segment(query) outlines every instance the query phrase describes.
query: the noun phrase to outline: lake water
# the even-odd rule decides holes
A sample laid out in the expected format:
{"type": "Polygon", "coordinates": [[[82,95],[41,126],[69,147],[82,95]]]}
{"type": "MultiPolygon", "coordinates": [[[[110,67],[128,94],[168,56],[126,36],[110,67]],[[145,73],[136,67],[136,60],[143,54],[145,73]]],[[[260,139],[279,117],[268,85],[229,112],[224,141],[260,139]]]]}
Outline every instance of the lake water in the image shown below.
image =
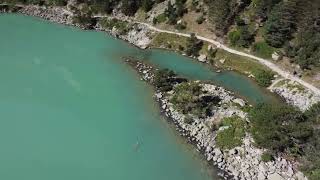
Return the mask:
{"type": "Polygon", "coordinates": [[[121,57],[132,55],[153,63],[162,68],[170,68],[182,75],[195,79],[210,80],[225,86],[252,101],[267,100],[269,96],[243,76],[230,72],[216,74],[207,67],[173,53],[159,50],[152,50],[142,51],[100,32],[90,32],[51,23],[36,18],[17,15],[0,15],[0,143],[0,178],[7,180],[121,180],[199,180],[218,179],[216,170],[205,163],[195,151],[181,139],[164,119],[160,117],[158,109],[152,98],[152,89],[138,78],[134,71],[124,63],[121,57]]]}

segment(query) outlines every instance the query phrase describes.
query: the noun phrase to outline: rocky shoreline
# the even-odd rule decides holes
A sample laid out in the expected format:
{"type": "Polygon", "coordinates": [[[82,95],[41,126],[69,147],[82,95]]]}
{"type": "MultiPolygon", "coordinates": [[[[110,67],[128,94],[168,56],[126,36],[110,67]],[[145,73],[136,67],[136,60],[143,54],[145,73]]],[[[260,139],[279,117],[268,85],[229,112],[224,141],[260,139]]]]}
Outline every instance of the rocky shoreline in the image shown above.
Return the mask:
{"type": "Polygon", "coordinates": [[[283,79],[279,81],[275,82],[275,84],[270,87],[269,86],[270,91],[275,93],[282,97],[287,103],[291,105],[296,107],[302,111],[305,111],[313,105],[319,102],[320,102],[320,96],[315,94],[309,90],[305,88],[296,82],[284,79],[283,79]]]}
{"type": "MultiPolygon", "coordinates": [[[[214,111],[213,116],[204,119],[194,118],[194,122],[191,124],[186,123],[185,120],[186,116],[175,109],[174,106],[170,102],[171,93],[162,92],[158,89],[156,90],[155,97],[160,106],[162,114],[167,117],[168,121],[174,124],[177,131],[196,147],[199,152],[204,155],[208,162],[222,170],[221,176],[226,179],[253,180],[263,180],[267,179],[272,180],[283,180],[285,179],[292,180],[296,179],[303,180],[307,179],[302,173],[296,170],[296,165],[285,159],[280,157],[276,158],[274,161],[264,162],[260,159],[265,150],[259,149],[254,146],[253,140],[248,133],[243,140],[243,144],[242,145],[229,150],[224,150],[218,147],[215,140],[217,133],[220,129],[212,129],[209,124],[213,123],[222,119],[223,118],[235,115],[247,120],[246,118],[247,114],[241,110],[241,107],[246,105],[245,101],[235,97],[232,93],[220,87],[210,84],[201,84],[202,88],[211,95],[217,95],[222,99],[221,106],[213,110],[214,111]]],[[[140,75],[142,80],[147,82],[153,85],[156,69],[149,65],[138,61],[127,59],[126,62],[132,66],[140,75]]]]}

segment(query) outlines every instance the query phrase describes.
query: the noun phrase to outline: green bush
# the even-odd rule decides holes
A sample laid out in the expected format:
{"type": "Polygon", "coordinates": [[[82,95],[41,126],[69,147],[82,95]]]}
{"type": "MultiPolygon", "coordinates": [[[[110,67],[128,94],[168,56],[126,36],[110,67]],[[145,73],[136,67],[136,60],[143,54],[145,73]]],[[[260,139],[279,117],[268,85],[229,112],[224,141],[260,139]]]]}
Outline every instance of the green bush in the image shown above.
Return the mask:
{"type": "Polygon", "coordinates": [[[182,30],[186,29],[187,25],[186,22],[183,21],[182,23],[179,23],[175,25],[175,28],[178,30],[182,30]]]}
{"type": "Polygon", "coordinates": [[[78,16],[74,16],[72,20],[73,20],[73,23],[75,23],[83,25],[87,27],[89,27],[93,25],[94,23],[95,25],[95,20],[89,15],[76,15],[78,16]]]}
{"type": "Polygon", "coordinates": [[[263,41],[264,42],[258,42],[253,45],[253,50],[255,54],[261,57],[266,58],[271,58],[272,54],[273,53],[275,49],[267,44],[267,43],[263,41]]]}
{"type": "Polygon", "coordinates": [[[228,127],[228,128],[218,132],[216,139],[217,146],[223,149],[231,149],[235,147],[240,146],[245,135],[246,129],[246,122],[239,117],[235,116],[232,117],[223,119],[221,126],[225,126],[228,127]]]}
{"type": "Polygon", "coordinates": [[[236,46],[238,41],[240,40],[240,35],[241,37],[240,31],[236,30],[233,31],[232,31],[228,34],[228,38],[232,46],[236,46]]]}
{"type": "Polygon", "coordinates": [[[264,152],[261,157],[261,159],[263,162],[267,162],[275,160],[274,159],[272,153],[271,153],[267,151],[268,152],[264,152]]]}
{"type": "Polygon", "coordinates": [[[175,107],[177,110],[184,114],[191,114],[200,118],[202,118],[213,115],[212,114],[212,107],[219,104],[218,103],[222,100],[217,96],[203,95],[200,96],[201,92],[202,94],[200,84],[196,82],[184,82],[174,87],[173,92],[174,90],[174,94],[170,101],[175,107]]]}
{"type": "Polygon", "coordinates": [[[202,24],[205,20],[204,16],[202,15],[200,16],[196,19],[196,21],[198,24],[202,24]]]}
{"type": "Polygon", "coordinates": [[[154,83],[156,87],[160,89],[162,91],[168,91],[172,90],[173,86],[173,79],[176,75],[173,71],[166,69],[161,69],[163,70],[158,70],[155,74],[155,79],[154,83]]]}
{"type": "Polygon", "coordinates": [[[191,124],[195,121],[194,120],[191,116],[188,115],[184,118],[184,122],[187,124],[191,124]]]}
{"type": "Polygon", "coordinates": [[[306,116],[307,117],[315,123],[318,124],[320,123],[320,102],[317,103],[312,106],[304,113],[306,116]]]}
{"type": "Polygon", "coordinates": [[[234,46],[245,47],[245,48],[249,47],[254,39],[253,36],[252,32],[249,31],[249,27],[246,25],[242,26],[238,26],[236,30],[230,32],[228,35],[229,40],[231,45],[234,46]]]}
{"type": "Polygon", "coordinates": [[[117,29],[120,34],[126,34],[130,29],[129,25],[128,27],[128,22],[123,21],[116,19],[115,19],[104,18],[99,21],[99,22],[102,26],[102,27],[106,29],[110,29],[111,30],[114,26],[117,29]]]}
{"type": "Polygon", "coordinates": [[[153,24],[156,24],[165,22],[167,19],[167,17],[164,13],[159,15],[153,19],[153,24]]]}
{"type": "Polygon", "coordinates": [[[271,85],[272,81],[274,78],[274,73],[271,71],[259,69],[253,72],[253,74],[255,77],[255,79],[259,85],[263,87],[267,87],[271,85]]]}

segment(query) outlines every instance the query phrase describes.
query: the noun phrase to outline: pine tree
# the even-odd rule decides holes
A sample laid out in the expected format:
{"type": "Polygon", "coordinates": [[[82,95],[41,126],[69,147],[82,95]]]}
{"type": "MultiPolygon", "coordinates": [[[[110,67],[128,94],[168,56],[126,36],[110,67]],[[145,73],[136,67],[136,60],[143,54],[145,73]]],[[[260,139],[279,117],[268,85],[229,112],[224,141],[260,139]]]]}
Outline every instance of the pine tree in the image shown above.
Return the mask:
{"type": "Polygon", "coordinates": [[[290,40],[292,37],[292,33],[295,32],[296,28],[297,12],[298,7],[298,3],[294,0],[287,0],[289,1],[282,2],[276,5],[272,11],[269,18],[266,23],[265,30],[265,35],[264,35],[266,42],[270,45],[274,47],[282,47],[285,43],[285,42],[290,40]]]}
{"type": "Polygon", "coordinates": [[[176,10],[176,12],[177,16],[182,17],[186,11],[184,4],[185,4],[185,0],[176,0],[175,4],[176,10]]]}
{"type": "Polygon", "coordinates": [[[197,38],[195,34],[193,32],[187,42],[186,50],[186,54],[189,56],[195,56],[195,57],[199,56],[199,52],[201,49],[203,45],[203,42],[197,38]]]}
{"type": "Polygon", "coordinates": [[[294,61],[299,64],[302,69],[309,69],[313,66],[320,66],[320,13],[319,8],[320,10],[320,5],[315,3],[317,1],[309,1],[305,4],[302,16],[302,20],[299,24],[299,30],[297,35],[297,39],[295,41],[294,47],[288,49],[294,49],[294,54],[295,56],[294,61]]]}
{"type": "Polygon", "coordinates": [[[122,12],[126,15],[131,16],[135,14],[139,7],[139,1],[137,0],[121,0],[122,4],[122,12]]]}
{"type": "Polygon", "coordinates": [[[146,12],[150,11],[151,10],[153,5],[153,1],[149,0],[142,0],[142,9],[146,12]]]}
{"type": "Polygon", "coordinates": [[[254,1],[254,2],[256,14],[256,16],[262,18],[262,20],[266,20],[268,16],[268,15],[273,7],[280,2],[282,1],[280,0],[258,0],[254,1]]]}
{"type": "Polygon", "coordinates": [[[165,11],[165,15],[166,15],[168,19],[168,23],[171,24],[176,24],[177,20],[177,17],[176,10],[171,3],[171,1],[168,1],[167,9],[165,11]]]}
{"type": "Polygon", "coordinates": [[[213,25],[218,34],[224,34],[226,31],[230,22],[229,16],[231,11],[230,8],[230,2],[233,0],[210,0],[212,1],[208,1],[209,11],[209,19],[213,25]]]}

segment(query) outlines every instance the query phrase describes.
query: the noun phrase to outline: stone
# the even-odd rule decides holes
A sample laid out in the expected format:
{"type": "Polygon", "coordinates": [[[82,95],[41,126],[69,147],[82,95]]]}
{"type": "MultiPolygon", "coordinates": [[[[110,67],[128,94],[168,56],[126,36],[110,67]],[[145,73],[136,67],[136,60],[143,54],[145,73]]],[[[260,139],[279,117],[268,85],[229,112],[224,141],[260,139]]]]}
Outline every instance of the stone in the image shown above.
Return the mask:
{"type": "Polygon", "coordinates": [[[293,167],[288,166],[287,176],[288,175],[290,177],[292,177],[294,173],[293,169],[291,168],[293,167]]]}
{"type": "Polygon", "coordinates": [[[230,155],[235,155],[239,152],[235,149],[231,149],[229,152],[230,155]]]}
{"type": "Polygon", "coordinates": [[[268,169],[266,165],[264,164],[266,163],[261,162],[259,165],[259,172],[261,172],[265,174],[266,173],[268,169]]]}
{"type": "Polygon", "coordinates": [[[268,175],[267,179],[270,180],[284,180],[284,178],[277,173],[273,173],[273,174],[268,175]]]}
{"type": "Polygon", "coordinates": [[[245,101],[239,98],[237,98],[232,101],[237,104],[239,104],[241,107],[245,106],[246,102],[245,104],[245,101]]]}
{"type": "Polygon", "coordinates": [[[226,60],[225,59],[221,59],[219,60],[221,64],[224,64],[226,60]]]}
{"type": "Polygon", "coordinates": [[[280,60],[280,55],[276,52],[275,51],[272,55],[272,59],[276,61],[280,60]]]}
{"type": "Polygon", "coordinates": [[[213,159],[213,156],[210,154],[208,154],[207,157],[207,161],[209,161],[213,159]]]}
{"type": "Polygon", "coordinates": [[[263,174],[265,173],[259,172],[258,173],[257,179],[260,180],[265,180],[266,178],[267,177],[263,174]]]}
{"type": "Polygon", "coordinates": [[[207,56],[203,54],[199,56],[198,59],[200,62],[206,62],[207,60],[207,56]]]}
{"type": "Polygon", "coordinates": [[[206,152],[210,153],[212,151],[212,147],[211,146],[207,146],[206,151],[206,152]]]}
{"type": "Polygon", "coordinates": [[[297,172],[295,176],[295,179],[298,180],[307,180],[307,177],[305,176],[304,175],[302,172],[297,172]]]}

